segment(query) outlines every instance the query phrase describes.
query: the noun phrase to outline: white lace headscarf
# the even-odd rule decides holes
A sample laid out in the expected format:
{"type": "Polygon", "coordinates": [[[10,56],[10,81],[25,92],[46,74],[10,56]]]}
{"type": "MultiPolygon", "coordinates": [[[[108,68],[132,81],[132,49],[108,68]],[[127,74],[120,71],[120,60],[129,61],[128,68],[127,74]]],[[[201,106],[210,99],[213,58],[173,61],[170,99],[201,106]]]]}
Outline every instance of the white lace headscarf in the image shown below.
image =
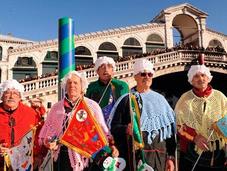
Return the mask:
{"type": "Polygon", "coordinates": [[[18,81],[14,79],[9,79],[11,80],[7,80],[1,84],[0,85],[0,100],[2,97],[4,92],[8,90],[9,89],[13,89],[17,90],[20,94],[20,95],[22,99],[22,95],[24,91],[24,86],[18,82],[18,81]]]}
{"type": "Polygon", "coordinates": [[[187,77],[188,75],[188,81],[191,85],[192,84],[192,80],[194,76],[198,73],[200,73],[204,74],[209,78],[209,82],[211,81],[213,76],[211,74],[209,68],[208,68],[204,65],[192,65],[188,72],[187,77]]]}
{"type": "Polygon", "coordinates": [[[61,86],[65,91],[67,81],[72,77],[72,75],[78,76],[81,80],[81,82],[82,92],[85,93],[88,86],[88,82],[86,77],[86,73],[84,72],[72,71],[68,73],[62,80],[61,86]]]}
{"type": "Polygon", "coordinates": [[[154,74],[153,65],[149,60],[145,59],[139,59],[135,61],[134,67],[134,71],[133,75],[135,75],[141,72],[152,72],[150,73],[154,74]]]}
{"type": "Polygon", "coordinates": [[[99,57],[95,62],[95,68],[94,66],[95,71],[97,71],[99,67],[103,64],[111,64],[113,68],[114,72],[116,69],[116,65],[114,60],[113,59],[113,58],[105,56],[101,57],[99,57]]]}

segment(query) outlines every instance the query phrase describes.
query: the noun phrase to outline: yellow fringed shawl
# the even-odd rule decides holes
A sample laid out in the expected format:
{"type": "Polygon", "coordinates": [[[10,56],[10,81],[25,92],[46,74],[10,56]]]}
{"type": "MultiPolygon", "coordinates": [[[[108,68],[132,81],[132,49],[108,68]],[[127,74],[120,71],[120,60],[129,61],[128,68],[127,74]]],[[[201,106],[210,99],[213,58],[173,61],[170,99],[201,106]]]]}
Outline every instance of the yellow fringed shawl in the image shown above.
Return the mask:
{"type": "MultiPolygon", "coordinates": [[[[180,128],[185,124],[195,130],[197,134],[200,134],[206,138],[208,138],[214,128],[213,125],[220,119],[224,116],[227,115],[227,99],[224,94],[217,90],[213,90],[211,94],[207,97],[199,97],[194,94],[192,90],[189,91],[183,94],[177,103],[175,109],[178,127],[180,128]]],[[[227,143],[227,139],[223,137],[215,131],[214,132],[210,139],[210,141],[214,141],[218,140],[219,142],[220,148],[223,148],[226,143],[227,143]]],[[[212,146],[212,143],[209,143],[209,150],[212,151],[216,149],[216,147],[212,146]]],[[[198,148],[196,147],[195,151],[199,152],[198,148]]]]}

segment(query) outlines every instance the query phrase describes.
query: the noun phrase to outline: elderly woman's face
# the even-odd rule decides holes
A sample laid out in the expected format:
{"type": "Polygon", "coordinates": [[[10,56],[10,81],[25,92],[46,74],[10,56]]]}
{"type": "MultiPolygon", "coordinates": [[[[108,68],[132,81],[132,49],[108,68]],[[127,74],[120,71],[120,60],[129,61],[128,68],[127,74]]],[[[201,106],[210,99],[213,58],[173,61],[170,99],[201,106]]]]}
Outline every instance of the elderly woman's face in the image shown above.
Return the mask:
{"type": "Polygon", "coordinates": [[[17,108],[19,103],[21,100],[21,96],[19,91],[15,89],[9,89],[7,90],[3,93],[2,99],[3,103],[3,105],[9,110],[13,110],[17,108]]]}
{"type": "Polygon", "coordinates": [[[72,75],[71,78],[68,79],[66,85],[66,91],[70,99],[71,101],[72,99],[70,98],[74,97],[78,97],[81,96],[82,92],[82,88],[81,81],[80,77],[76,76],[77,75],[72,75]]]}
{"type": "Polygon", "coordinates": [[[199,72],[200,73],[198,73],[194,75],[191,84],[192,82],[193,87],[197,88],[198,89],[203,91],[207,88],[209,81],[209,79],[207,75],[199,72]]]}

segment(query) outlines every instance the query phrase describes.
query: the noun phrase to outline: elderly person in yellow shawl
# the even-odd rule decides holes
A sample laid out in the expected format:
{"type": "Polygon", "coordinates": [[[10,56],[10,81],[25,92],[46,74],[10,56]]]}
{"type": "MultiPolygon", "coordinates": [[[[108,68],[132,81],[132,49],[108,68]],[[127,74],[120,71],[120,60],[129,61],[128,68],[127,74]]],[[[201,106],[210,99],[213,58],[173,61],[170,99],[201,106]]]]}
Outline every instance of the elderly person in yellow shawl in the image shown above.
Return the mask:
{"type": "MultiPolygon", "coordinates": [[[[180,98],[176,105],[175,109],[177,121],[178,132],[180,143],[180,154],[179,169],[180,171],[203,170],[209,170],[222,171],[226,170],[225,161],[226,163],[226,137],[218,133],[217,129],[214,129],[214,125],[223,118],[226,118],[227,112],[227,99],[225,95],[221,92],[212,88],[210,84],[212,76],[208,68],[204,65],[192,65],[188,72],[188,82],[192,85],[192,89],[183,94],[180,98]]],[[[226,130],[227,128],[226,126],[221,129],[226,130]]]]}

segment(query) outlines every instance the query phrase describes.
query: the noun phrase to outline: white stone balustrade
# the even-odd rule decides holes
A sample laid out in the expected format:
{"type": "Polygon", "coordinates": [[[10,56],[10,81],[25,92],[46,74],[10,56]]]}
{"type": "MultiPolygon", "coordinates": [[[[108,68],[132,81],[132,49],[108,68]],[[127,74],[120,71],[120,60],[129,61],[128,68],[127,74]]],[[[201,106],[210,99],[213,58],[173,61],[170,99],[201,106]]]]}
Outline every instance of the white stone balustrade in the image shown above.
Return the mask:
{"type": "MultiPolygon", "coordinates": [[[[199,51],[181,50],[177,50],[179,51],[167,52],[169,53],[160,54],[153,56],[153,55],[146,57],[149,60],[153,63],[154,63],[154,68],[156,72],[159,70],[167,68],[171,66],[183,65],[181,64],[184,63],[190,63],[192,60],[197,58],[199,54],[199,51]]],[[[50,76],[52,77],[42,78],[22,83],[24,85],[25,95],[26,96],[34,96],[39,93],[43,91],[50,91],[55,90],[56,92],[58,81],[58,77],[56,76],[50,76]]],[[[133,65],[136,59],[135,59],[128,61],[120,62],[116,64],[116,72],[115,77],[120,78],[131,77],[133,73],[133,65]]],[[[224,73],[227,73],[226,68],[226,56],[222,54],[214,53],[206,53],[205,56],[205,61],[216,65],[217,64],[225,65],[224,73]]],[[[97,79],[97,75],[93,67],[89,69],[82,70],[85,72],[89,82],[93,81],[97,79]]]]}

